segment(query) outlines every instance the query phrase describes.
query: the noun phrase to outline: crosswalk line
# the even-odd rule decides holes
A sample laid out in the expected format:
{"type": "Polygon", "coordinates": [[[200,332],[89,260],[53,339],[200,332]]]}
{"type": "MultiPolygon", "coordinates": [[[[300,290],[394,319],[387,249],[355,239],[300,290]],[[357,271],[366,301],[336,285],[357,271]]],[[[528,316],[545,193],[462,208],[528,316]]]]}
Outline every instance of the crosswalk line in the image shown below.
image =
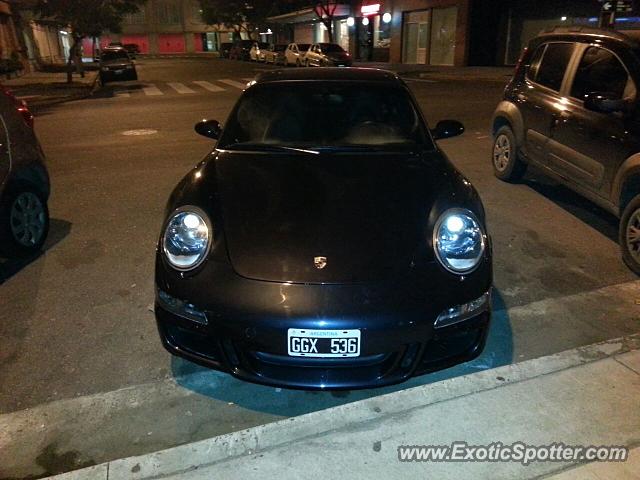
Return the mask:
{"type": "Polygon", "coordinates": [[[205,81],[195,81],[191,82],[197,85],[206,90],[213,92],[218,92],[225,91],[225,89],[209,82],[205,81]]]}
{"type": "Polygon", "coordinates": [[[220,79],[219,82],[222,83],[232,86],[236,88],[243,89],[243,91],[246,87],[246,83],[238,82],[234,80],[228,79],[220,79]]]}
{"type": "Polygon", "coordinates": [[[154,96],[159,95],[163,95],[163,92],[154,85],[152,84],[151,84],[144,87],[143,88],[145,95],[154,96]]]}
{"type": "Polygon", "coordinates": [[[118,98],[123,98],[130,97],[130,92],[126,91],[116,91],[114,95],[118,98]]]}
{"type": "Polygon", "coordinates": [[[185,94],[194,93],[196,92],[182,83],[176,82],[167,82],[167,85],[173,89],[177,92],[181,94],[185,94]]]}

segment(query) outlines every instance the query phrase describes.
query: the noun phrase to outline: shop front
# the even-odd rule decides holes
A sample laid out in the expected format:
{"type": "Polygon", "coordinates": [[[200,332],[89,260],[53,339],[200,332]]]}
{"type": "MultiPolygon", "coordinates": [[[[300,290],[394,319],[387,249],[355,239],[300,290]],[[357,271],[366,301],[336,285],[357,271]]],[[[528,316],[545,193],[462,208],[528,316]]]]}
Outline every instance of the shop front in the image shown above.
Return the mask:
{"type": "Polygon", "coordinates": [[[358,50],[356,58],[363,61],[372,61],[414,64],[437,65],[465,65],[467,60],[467,37],[469,13],[471,0],[388,0],[383,3],[372,0],[364,0],[357,9],[359,15],[355,18],[349,19],[356,31],[357,45],[358,50]]]}

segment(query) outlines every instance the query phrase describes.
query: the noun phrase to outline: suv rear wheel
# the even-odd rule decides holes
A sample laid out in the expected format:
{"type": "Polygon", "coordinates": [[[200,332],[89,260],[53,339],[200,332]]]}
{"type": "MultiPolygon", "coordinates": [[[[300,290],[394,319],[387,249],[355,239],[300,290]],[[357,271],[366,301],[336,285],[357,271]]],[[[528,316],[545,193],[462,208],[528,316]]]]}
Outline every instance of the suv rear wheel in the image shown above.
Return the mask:
{"type": "Polygon", "coordinates": [[[505,125],[499,128],[495,135],[492,153],[492,163],[495,176],[504,181],[516,181],[523,177],[526,170],[527,164],[520,159],[515,137],[510,127],[505,125]]]}
{"type": "Polygon", "coordinates": [[[634,197],[625,208],[620,222],[619,233],[619,240],[622,252],[622,256],[624,261],[631,270],[640,276],[640,194],[634,197]]]}

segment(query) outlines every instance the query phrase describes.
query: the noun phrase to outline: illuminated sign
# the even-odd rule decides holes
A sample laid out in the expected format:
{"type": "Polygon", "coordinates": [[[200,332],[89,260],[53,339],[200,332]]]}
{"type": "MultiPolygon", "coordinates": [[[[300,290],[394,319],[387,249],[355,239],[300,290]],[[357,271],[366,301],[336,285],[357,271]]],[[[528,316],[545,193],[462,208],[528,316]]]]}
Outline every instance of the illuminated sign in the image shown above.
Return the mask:
{"type": "Polygon", "coordinates": [[[363,16],[374,15],[379,13],[380,9],[380,4],[372,4],[370,5],[362,5],[361,8],[361,13],[363,16]]]}

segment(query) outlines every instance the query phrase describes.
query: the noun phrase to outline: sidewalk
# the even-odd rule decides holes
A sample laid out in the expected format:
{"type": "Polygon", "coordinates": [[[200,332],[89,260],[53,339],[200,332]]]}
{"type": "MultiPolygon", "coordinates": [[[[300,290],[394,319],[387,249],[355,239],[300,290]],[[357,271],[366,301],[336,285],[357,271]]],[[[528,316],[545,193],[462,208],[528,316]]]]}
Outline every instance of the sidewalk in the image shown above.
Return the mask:
{"type": "Polygon", "coordinates": [[[372,62],[355,62],[354,66],[358,67],[377,68],[389,70],[393,71],[404,77],[443,81],[472,81],[505,84],[509,81],[512,76],[514,71],[514,67],[474,67],[433,66],[409,64],[396,64],[372,62]]]}
{"type": "Polygon", "coordinates": [[[86,70],[84,79],[74,72],[72,84],[66,82],[67,74],[63,72],[32,72],[17,78],[0,82],[5,87],[9,89],[20,99],[25,100],[30,107],[39,107],[82,98],[90,95],[97,82],[98,70],[86,70]]]}
{"type": "Polygon", "coordinates": [[[524,362],[400,391],[146,455],[118,460],[53,477],[59,480],[165,478],[187,480],[205,479],[260,478],[304,478],[407,479],[520,479],[551,478],[557,480],[609,478],[619,480],[640,478],[640,433],[640,334],[524,362]],[[608,445],[625,446],[631,449],[627,462],[603,463],[533,462],[526,467],[516,462],[399,462],[398,447],[404,445],[449,445],[457,440],[472,445],[489,445],[496,442],[508,445],[518,442],[538,446],[562,442],[571,446],[608,445]]]}

